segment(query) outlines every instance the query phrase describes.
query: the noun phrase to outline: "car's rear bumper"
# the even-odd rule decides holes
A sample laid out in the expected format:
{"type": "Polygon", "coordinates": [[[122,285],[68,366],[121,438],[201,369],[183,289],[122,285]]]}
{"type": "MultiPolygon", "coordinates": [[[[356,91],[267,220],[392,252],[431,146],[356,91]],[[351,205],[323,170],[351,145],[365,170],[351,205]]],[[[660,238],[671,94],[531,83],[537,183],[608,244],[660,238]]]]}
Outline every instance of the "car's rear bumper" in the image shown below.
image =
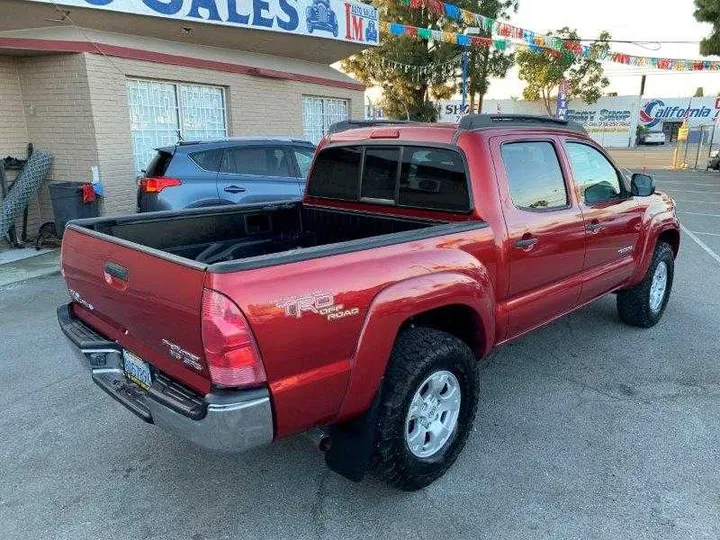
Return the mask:
{"type": "Polygon", "coordinates": [[[225,452],[241,452],[273,441],[273,419],[268,390],[264,388],[235,391],[218,391],[201,396],[158,372],[151,387],[147,391],[124,376],[122,348],[116,343],[107,339],[73,315],[69,305],[62,305],[57,310],[58,320],[61,328],[71,343],[83,367],[91,372],[93,381],[112,397],[146,422],[151,423],[207,449],[225,452]]]}

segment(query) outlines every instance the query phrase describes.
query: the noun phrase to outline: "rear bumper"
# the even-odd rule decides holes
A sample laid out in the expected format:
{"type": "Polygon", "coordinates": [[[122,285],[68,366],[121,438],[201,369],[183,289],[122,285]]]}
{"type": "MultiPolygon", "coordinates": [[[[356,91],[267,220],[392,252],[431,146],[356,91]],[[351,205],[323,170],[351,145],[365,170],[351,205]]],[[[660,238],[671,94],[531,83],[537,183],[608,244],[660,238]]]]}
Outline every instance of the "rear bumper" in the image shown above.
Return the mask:
{"type": "Polygon", "coordinates": [[[108,340],[73,315],[69,305],[62,305],[57,311],[58,320],[61,328],[72,345],[83,367],[91,372],[93,381],[112,397],[142,419],[209,450],[234,453],[270,443],[273,439],[273,419],[268,390],[264,388],[238,391],[218,391],[202,396],[159,373],[155,377],[149,390],[145,390],[125,377],[123,367],[122,349],[117,343],[108,340]]]}

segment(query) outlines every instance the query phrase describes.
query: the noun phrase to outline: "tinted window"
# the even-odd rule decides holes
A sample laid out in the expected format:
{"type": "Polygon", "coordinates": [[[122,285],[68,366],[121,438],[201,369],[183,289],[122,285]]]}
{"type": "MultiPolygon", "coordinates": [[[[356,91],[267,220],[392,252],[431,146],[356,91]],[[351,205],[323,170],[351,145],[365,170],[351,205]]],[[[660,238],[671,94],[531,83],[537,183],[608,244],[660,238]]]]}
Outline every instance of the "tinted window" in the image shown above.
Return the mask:
{"type": "Polygon", "coordinates": [[[361,147],[337,147],[323,149],[318,155],[313,169],[313,173],[308,185],[308,193],[315,196],[349,200],[357,200],[358,195],[357,191],[362,153],[361,147]]]}
{"type": "Polygon", "coordinates": [[[147,177],[156,177],[164,175],[171,161],[173,156],[171,153],[163,151],[158,151],[147,166],[145,173],[147,177]]]}
{"type": "Polygon", "coordinates": [[[503,144],[501,148],[502,157],[513,203],[517,208],[532,209],[543,209],[565,207],[568,203],[567,192],[557,155],[552,144],[548,142],[519,142],[503,144]]]}
{"type": "Polygon", "coordinates": [[[225,150],[221,165],[221,172],[235,174],[282,177],[288,177],[292,176],[289,157],[283,149],[278,148],[255,146],[230,148],[225,150]]]}
{"type": "Polygon", "coordinates": [[[579,143],[567,143],[566,147],[574,178],[579,188],[582,200],[589,205],[617,197],[621,192],[619,174],[612,164],[600,152],[588,145],[579,143]]]}
{"type": "Polygon", "coordinates": [[[463,160],[457,152],[449,150],[429,148],[405,147],[403,157],[399,191],[399,205],[431,209],[464,211],[470,210],[469,196],[463,160]]]}
{"type": "Polygon", "coordinates": [[[218,171],[223,152],[223,150],[211,150],[207,151],[197,152],[188,155],[198,166],[207,171],[214,172],[218,171]]]}
{"type": "Polygon", "coordinates": [[[313,148],[295,147],[293,149],[298,164],[300,176],[303,178],[307,177],[314,153],[313,148]]]}
{"type": "Polygon", "coordinates": [[[400,156],[400,148],[385,148],[367,147],[365,153],[365,158],[361,188],[361,197],[367,198],[382,199],[394,201],[395,195],[395,188],[398,170],[398,164],[400,156]]]}

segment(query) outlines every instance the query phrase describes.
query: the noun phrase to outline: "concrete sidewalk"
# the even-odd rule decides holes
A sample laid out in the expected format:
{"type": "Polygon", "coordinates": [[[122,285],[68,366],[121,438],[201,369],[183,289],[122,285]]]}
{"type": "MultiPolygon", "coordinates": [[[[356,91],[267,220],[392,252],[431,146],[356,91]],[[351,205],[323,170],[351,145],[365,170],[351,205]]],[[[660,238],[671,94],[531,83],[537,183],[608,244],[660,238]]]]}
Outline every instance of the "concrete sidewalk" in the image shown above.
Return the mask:
{"type": "MultiPolygon", "coordinates": [[[[0,288],[8,285],[25,281],[34,278],[51,275],[59,272],[59,267],[60,249],[44,250],[44,252],[0,265],[0,288]]],[[[25,248],[29,252],[31,248],[25,248]]]]}

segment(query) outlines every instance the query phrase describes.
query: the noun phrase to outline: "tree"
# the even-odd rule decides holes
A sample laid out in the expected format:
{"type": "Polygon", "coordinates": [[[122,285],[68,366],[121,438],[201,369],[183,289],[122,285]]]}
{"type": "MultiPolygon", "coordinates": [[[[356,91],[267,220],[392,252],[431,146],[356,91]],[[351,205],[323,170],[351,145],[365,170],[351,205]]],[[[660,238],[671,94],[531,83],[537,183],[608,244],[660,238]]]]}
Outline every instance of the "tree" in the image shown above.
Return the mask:
{"type": "MultiPolygon", "coordinates": [[[[516,53],[516,59],[519,69],[519,78],[528,84],[523,91],[523,98],[530,100],[542,100],[548,116],[553,116],[554,109],[553,102],[562,81],[566,79],[569,83],[569,97],[579,98],[588,103],[595,103],[602,95],[602,91],[609,85],[609,81],[605,76],[600,58],[604,58],[610,51],[609,41],[611,35],[607,32],[602,32],[597,40],[590,45],[590,57],[568,53],[554,54],[544,48],[539,52],[524,50],[516,53]]],[[[579,37],[576,31],[566,27],[548,35],[566,40],[577,41],[579,37]]]]}
{"type": "MultiPolygon", "coordinates": [[[[456,91],[456,80],[460,62],[460,48],[456,45],[382,33],[380,46],[368,49],[342,62],[342,68],[368,86],[380,86],[383,93],[381,107],[385,115],[391,118],[425,121],[436,121],[437,113],[433,100],[450,98],[456,91]],[[394,63],[412,66],[429,67],[425,69],[397,67],[394,63]]],[[[428,27],[445,31],[458,31],[458,23],[440,16],[429,9],[420,10],[404,6],[395,0],[374,0],[374,4],[378,9],[380,19],[420,27],[428,27]]]]}
{"type": "Polygon", "coordinates": [[[704,88],[702,87],[698,87],[695,92],[694,97],[703,97],[704,95],[704,88]]]}
{"type": "Polygon", "coordinates": [[[700,53],[703,55],[716,55],[720,54],[720,0],[695,0],[696,9],[694,13],[695,18],[700,22],[706,22],[712,24],[713,28],[710,36],[700,41],[700,53]]]}
{"type": "MultiPolygon", "coordinates": [[[[478,113],[482,108],[483,99],[489,88],[489,78],[494,77],[504,77],[514,62],[514,55],[501,51],[484,48],[472,47],[468,55],[468,91],[470,111],[474,111],[476,102],[478,113]]],[[[518,11],[518,0],[459,0],[455,3],[460,7],[489,18],[505,20],[509,18],[510,14],[518,11]]],[[[483,30],[479,36],[488,38],[492,37],[490,32],[483,30]]]]}

